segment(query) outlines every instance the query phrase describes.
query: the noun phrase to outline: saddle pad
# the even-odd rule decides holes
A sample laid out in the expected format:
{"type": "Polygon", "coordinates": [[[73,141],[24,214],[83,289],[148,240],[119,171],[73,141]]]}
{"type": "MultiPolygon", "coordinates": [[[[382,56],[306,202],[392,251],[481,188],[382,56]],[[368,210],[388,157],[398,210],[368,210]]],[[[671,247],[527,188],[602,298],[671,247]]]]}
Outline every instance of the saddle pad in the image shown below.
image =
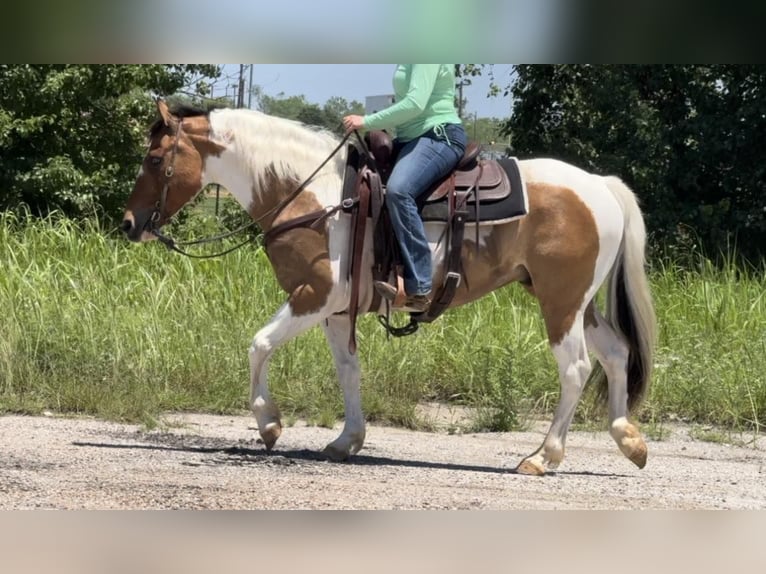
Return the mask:
{"type": "MultiPolygon", "coordinates": [[[[528,200],[526,186],[521,177],[517,158],[509,158],[496,161],[507,175],[511,189],[510,194],[502,198],[484,197],[479,193],[480,202],[479,207],[479,223],[502,223],[520,218],[528,214],[528,200]]],[[[447,221],[449,212],[446,196],[438,201],[425,203],[421,208],[421,216],[424,221],[447,221]]],[[[476,205],[474,200],[469,199],[466,206],[468,223],[476,223],[476,205]]]]}

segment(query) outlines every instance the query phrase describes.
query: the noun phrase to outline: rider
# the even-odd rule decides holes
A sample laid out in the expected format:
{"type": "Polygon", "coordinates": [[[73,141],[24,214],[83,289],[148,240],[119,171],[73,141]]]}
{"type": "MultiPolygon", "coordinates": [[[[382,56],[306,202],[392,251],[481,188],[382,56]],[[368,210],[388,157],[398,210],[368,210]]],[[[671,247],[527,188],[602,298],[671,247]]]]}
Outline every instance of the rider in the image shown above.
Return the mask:
{"type": "MultiPolygon", "coordinates": [[[[453,170],[464,154],[467,138],[455,105],[455,64],[399,64],[395,70],[393,81],[396,103],[376,113],[364,116],[348,115],[343,120],[346,131],[394,128],[396,133],[395,145],[398,155],[387,184],[386,201],[404,265],[405,307],[413,311],[425,311],[430,305],[430,294],[432,286],[432,271],[431,252],[415,200],[453,170]]],[[[376,281],[374,286],[384,298],[392,302],[397,294],[396,288],[386,282],[376,281]]]]}

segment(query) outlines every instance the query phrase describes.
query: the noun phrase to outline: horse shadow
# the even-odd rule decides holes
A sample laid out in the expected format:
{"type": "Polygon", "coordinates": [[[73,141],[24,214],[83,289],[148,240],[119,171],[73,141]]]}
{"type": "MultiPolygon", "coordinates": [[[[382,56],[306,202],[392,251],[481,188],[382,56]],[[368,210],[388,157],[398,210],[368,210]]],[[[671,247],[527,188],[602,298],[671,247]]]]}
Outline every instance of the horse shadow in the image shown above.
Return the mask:
{"type": "MultiPolygon", "coordinates": [[[[77,441],[70,443],[76,447],[129,450],[143,450],[177,452],[202,455],[197,461],[185,461],[180,464],[187,466],[282,466],[339,465],[408,468],[442,470],[491,474],[514,475],[520,474],[513,468],[397,458],[367,454],[357,454],[344,461],[339,462],[331,460],[320,451],[305,449],[274,449],[269,451],[262,447],[256,448],[220,439],[196,437],[186,437],[170,434],[142,435],[138,440],[119,442],[95,442],[77,441]]],[[[549,471],[546,476],[589,476],[613,478],[627,478],[628,475],[587,471],[549,471]]]]}

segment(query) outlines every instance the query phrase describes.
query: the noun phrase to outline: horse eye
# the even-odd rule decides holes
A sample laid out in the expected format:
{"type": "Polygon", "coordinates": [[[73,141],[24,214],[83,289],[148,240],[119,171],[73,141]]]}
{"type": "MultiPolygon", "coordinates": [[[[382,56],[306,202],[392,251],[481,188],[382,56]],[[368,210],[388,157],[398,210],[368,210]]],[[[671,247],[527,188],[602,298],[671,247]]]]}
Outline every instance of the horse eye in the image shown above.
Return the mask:
{"type": "Polygon", "coordinates": [[[150,161],[152,166],[159,166],[162,162],[162,157],[157,156],[153,156],[150,161]]]}

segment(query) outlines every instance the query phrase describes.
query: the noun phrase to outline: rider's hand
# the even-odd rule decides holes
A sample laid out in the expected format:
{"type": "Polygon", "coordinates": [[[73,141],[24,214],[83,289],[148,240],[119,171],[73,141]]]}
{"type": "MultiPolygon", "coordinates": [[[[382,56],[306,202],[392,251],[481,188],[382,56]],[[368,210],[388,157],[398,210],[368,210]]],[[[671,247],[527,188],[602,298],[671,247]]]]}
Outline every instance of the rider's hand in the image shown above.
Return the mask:
{"type": "Polygon", "coordinates": [[[359,115],[348,115],[343,118],[343,123],[345,130],[347,134],[355,130],[360,130],[364,129],[364,117],[359,115]]]}

